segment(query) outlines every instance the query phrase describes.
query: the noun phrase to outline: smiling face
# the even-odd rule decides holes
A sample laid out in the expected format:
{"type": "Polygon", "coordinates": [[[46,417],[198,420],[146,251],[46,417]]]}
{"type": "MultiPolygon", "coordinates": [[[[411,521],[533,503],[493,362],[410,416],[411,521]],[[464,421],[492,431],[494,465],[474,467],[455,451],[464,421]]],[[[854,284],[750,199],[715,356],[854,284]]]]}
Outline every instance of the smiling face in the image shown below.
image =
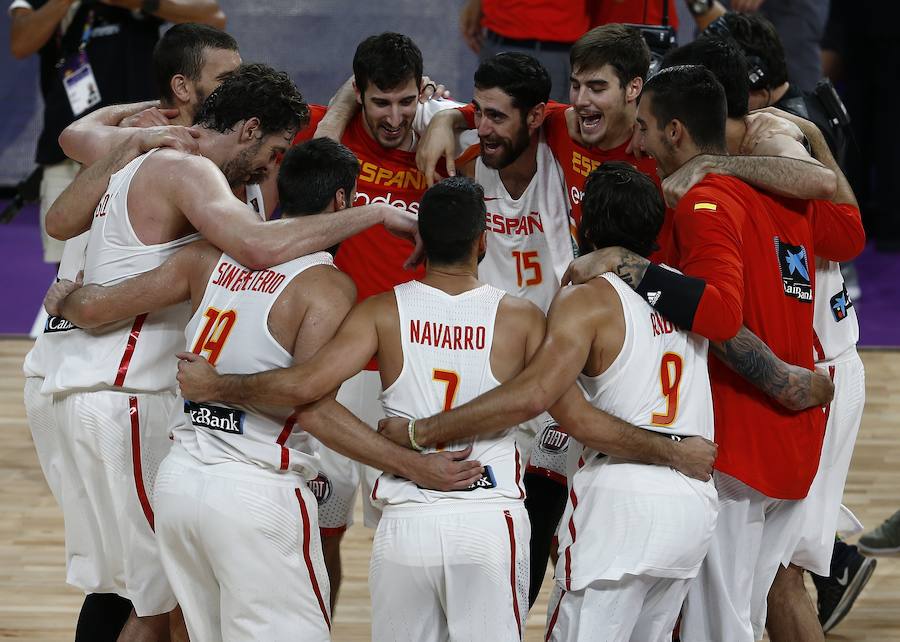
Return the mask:
{"type": "Polygon", "coordinates": [[[410,149],[412,142],[412,123],[416,113],[419,91],[415,78],[409,78],[406,82],[388,91],[381,90],[372,83],[362,91],[357,86],[357,100],[361,103],[364,122],[367,130],[380,145],[388,149],[410,149]]]}
{"type": "Polygon", "coordinates": [[[678,169],[679,164],[676,158],[676,152],[674,144],[670,141],[666,134],[666,124],[661,125],[655,116],[652,109],[653,93],[645,91],[638,106],[637,117],[637,122],[639,130],[639,144],[642,151],[656,160],[659,177],[664,178],[678,169]]]}
{"type": "Polygon", "coordinates": [[[598,69],[589,70],[579,69],[573,70],[570,79],[570,102],[574,106],[579,132],[585,144],[589,146],[598,146],[608,148],[619,144],[627,138],[633,127],[634,101],[640,90],[640,78],[634,79],[623,87],[613,67],[607,63],[598,69]],[[637,84],[636,92],[631,85],[637,84]]]}
{"type": "Polygon", "coordinates": [[[475,122],[479,138],[481,151],[481,159],[487,167],[498,170],[506,167],[516,160],[527,148],[530,142],[530,134],[525,117],[521,110],[513,106],[513,98],[499,88],[483,89],[476,88],[474,92],[475,122]]]}

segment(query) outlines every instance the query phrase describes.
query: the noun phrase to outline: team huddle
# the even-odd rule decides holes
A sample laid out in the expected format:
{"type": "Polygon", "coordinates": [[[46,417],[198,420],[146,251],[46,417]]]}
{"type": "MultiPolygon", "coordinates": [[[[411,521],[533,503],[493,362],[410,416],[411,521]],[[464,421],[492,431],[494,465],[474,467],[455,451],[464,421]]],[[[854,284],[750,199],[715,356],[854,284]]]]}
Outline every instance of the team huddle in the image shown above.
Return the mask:
{"type": "Polygon", "coordinates": [[[551,78],[537,59],[506,52],[483,61],[474,74],[472,104],[457,104],[424,75],[421,51],[406,35],[385,32],[359,43],[349,80],[326,107],[307,105],[289,77],[262,64],[242,64],[235,40],[211,28],[184,23],[162,36],[154,59],[171,65],[155,73],[192,84],[189,92],[161,91],[161,103],[105,107],[72,124],[59,139],[67,154],[86,167],[46,214],[48,231],[67,240],[58,280],[44,302],[51,319],[26,359],[26,405],[42,468],[64,514],[68,582],[90,594],[118,594],[134,607],[119,640],[167,639],[179,608],[190,640],[329,640],[341,576],[340,544],[361,491],[366,525],[375,528],[369,576],[373,641],[521,640],[549,559],[555,564],[546,640],[671,641],[748,642],[763,637],[770,587],[786,572],[828,574],[841,497],[862,408],[863,371],[854,346],[859,332],[838,264],[860,253],[865,239],[855,198],[816,125],[780,111],[749,112],[747,65],[734,42],[712,34],[671,52],[649,79],[650,53],[641,33],[616,23],[589,30],[571,49],[570,106],[549,101],[551,78]]]}

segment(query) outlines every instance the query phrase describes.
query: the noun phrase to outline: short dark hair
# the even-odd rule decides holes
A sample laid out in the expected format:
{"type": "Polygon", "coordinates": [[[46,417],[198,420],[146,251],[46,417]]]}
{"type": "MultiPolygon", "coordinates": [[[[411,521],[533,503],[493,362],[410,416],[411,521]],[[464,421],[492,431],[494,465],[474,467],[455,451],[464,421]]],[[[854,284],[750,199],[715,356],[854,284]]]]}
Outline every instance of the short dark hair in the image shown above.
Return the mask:
{"type": "Polygon", "coordinates": [[[209,26],[195,23],[184,23],[175,25],[168,29],[158,41],[153,51],[153,69],[160,98],[167,103],[175,102],[170,80],[176,75],[182,75],[194,82],[199,81],[205,61],[204,49],[220,49],[238,52],[238,43],[231,35],[209,26]]]}
{"type": "Polygon", "coordinates": [[[590,30],[575,42],[570,51],[570,62],[573,72],[598,69],[607,64],[613,67],[622,87],[635,78],[646,78],[650,64],[650,50],[642,35],[636,29],[619,24],[606,24],[590,30]]]}
{"type": "Polygon", "coordinates": [[[726,104],[724,88],[710,70],[700,65],[682,65],[662,69],[649,79],[643,88],[642,97],[648,94],[653,96],[652,111],[659,128],[663,129],[672,120],[677,119],[683,124],[700,150],[712,153],[723,153],[725,148],[726,104]]]}
{"type": "Polygon", "coordinates": [[[525,114],[538,104],[545,103],[549,100],[551,85],[550,75],[541,63],[533,57],[522,53],[500,53],[481,62],[474,75],[474,84],[477,89],[484,90],[496,88],[511,96],[513,106],[525,114]]]}
{"type": "Polygon", "coordinates": [[[343,188],[348,200],[351,196],[359,173],[360,165],[354,154],[342,144],[329,138],[315,138],[290,148],[285,154],[278,173],[277,182],[279,199],[284,216],[294,216],[322,213],[334,197],[337,190],[343,188]]]}
{"type": "Polygon", "coordinates": [[[202,104],[195,118],[196,124],[221,132],[231,130],[236,123],[254,117],[259,118],[261,132],[266,135],[287,130],[298,130],[306,126],[309,120],[309,109],[296,86],[288,75],[263,64],[245,64],[223,77],[222,83],[202,104]]]}
{"type": "Polygon", "coordinates": [[[732,39],[747,57],[757,57],[762,64],[764,75],[761,80],[763,88],[773,89],[789,81],[785,53],[782,42],[773,24],[761,14],[748,14],[728,12],[718,19],[727,27],[727,32],[715,31],[708,29],[703,32],[703,37],[709,37],[714,33],[722,37],[726,35],[732,39]]]}
{"type": "Polygon", "coordinates": [[[407,35],[391,32],[387,32],[368,37],[358,45],[353,60],[353,69],[355,84],[363,95],[371,83],[383,91],[391,91],[411,79],[415,80],[417,88],[421,83],[423,68],[423,59],[420,49],[407,35]]]}
{"type": "Polygon", "coordinates": [[[582,216],[578,229],[578,242],[582,254],[605,247],[620,246],[646,257],[657,249],[656,239],[662,226],[665,214],[665,207],[658,188],[650,178],[625,161],[607,161],[596,168],[587,178],[582,203],[582,216]]]}
{"type": "Polygon", "coordinates": [[[740,118],[748,113],[749,93],[749,80],[746,60],[743,54],[733,41],[716,36],[710,36],[695,40],[666,54],[661,64],[661,68],[685,65],[702,65],[711,71],[724,89],[727,105],[728,118],[740,118]]]}
{"type": "Polygon", "coordinates": [[[443,179],[425,192],[420,202],[418,218],[420,235],[422,239],[427,260],[432,264],[449,265],[460,263],[470,257],[474,243],[486,228],[486,211],[483,188],[471,178],[460,176],[443,179]]]}

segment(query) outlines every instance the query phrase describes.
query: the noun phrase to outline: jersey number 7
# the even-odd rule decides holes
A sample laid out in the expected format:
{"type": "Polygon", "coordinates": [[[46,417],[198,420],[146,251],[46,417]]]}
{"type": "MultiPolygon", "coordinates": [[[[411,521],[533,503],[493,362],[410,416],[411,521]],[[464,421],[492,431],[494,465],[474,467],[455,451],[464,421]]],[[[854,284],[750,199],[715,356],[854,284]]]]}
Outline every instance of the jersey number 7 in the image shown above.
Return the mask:
{"type": "MultiPolygon", "coordinates": [[[[459,384],[459,376],[456,372],[447,370],[433,369],[433,381],[444,383],[446,385],[444,399],[443,409],[445,412],[451,410],[454,404],[459,384]]],[[[446,447],[446,443],[439,443],[435,445],[436,451],[441,451],[446,447]]]]}
{"type": "Polygon", "coordinates": [[[214,366],[229,335],[236,321],[236,312],[232,310],[226,310],[222,311],[209,306],[202,314],[206,320],[201,332],[191,351],[196,354],[200,355],[204,353],[209,363],[214,366]]]}

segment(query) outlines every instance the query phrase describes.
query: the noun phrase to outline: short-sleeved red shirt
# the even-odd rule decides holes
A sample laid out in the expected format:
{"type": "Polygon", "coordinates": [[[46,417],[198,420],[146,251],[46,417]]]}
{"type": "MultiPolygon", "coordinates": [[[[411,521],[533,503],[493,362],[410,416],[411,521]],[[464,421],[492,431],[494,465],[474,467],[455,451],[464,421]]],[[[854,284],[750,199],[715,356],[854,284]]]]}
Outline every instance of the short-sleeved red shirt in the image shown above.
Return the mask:
{"type": "MultiPolygon", "coordinates": [[[[590,17],[591,25],[600,25],[614,23],[623,23],[657,25],[661,25],[663,17],[663,2],[659,0],[603,0],[593,3],[590,17]]],[[[677,30],[678,24],[678,17],[675,0],[664,0],[669,3],[668,12],[668,23],[677,30]]]]}
{"type": "MultiPolygon", "coordinates": [[[[742,324],[763,340],[781,360],[813,369],[813,329],[814,259],[818,239],[834,253],[852,254],[853,239],[841,239],[834,221],[852,222],[846,207],[820,201],[798,201],[761,193],[735,178],[710,174],[684,196],[675,210],[672,253],[677,267],[685,274],[704,279],[707,285],[693,324],[694,331],[714,339],[729,339],[742,324]]],[[[818,467],[826,419],[820,407],[798,412],[786,411],[714,357],[709,358],[718,448],[717,468],[771,497],[796,500],[805,497],[818,467]]]]}
{"type": "Polygon", "coordinates": [[[483,0],[481,8],[482,12],[482,26],[504,37],[522,40],[534,39],[536,40],[571,43],[578,39],[590,28],[588,4],[586,0],[483,0]]]}

